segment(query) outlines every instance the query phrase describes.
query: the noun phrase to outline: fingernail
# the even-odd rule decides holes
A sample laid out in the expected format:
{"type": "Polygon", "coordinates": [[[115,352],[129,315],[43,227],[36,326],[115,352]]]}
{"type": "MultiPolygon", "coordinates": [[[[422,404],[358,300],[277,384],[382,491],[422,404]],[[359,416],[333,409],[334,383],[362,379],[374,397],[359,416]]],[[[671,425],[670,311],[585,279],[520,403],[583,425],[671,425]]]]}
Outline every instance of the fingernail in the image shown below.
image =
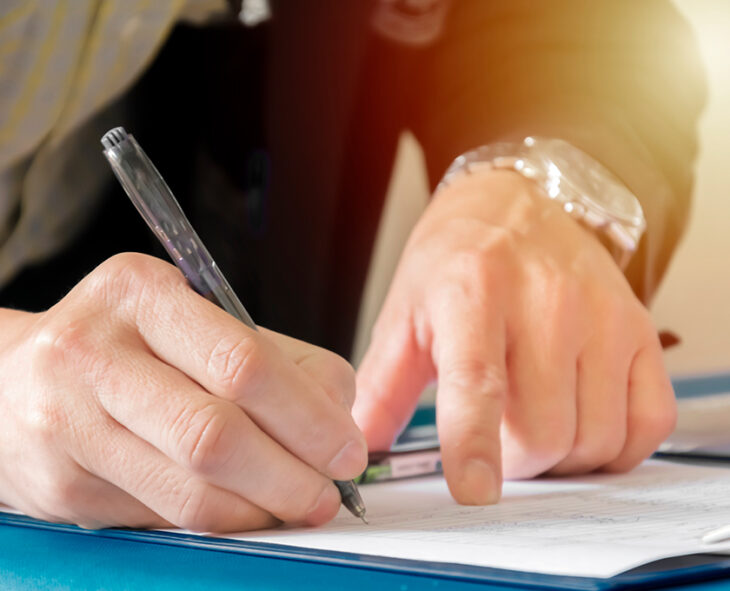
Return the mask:
{"type": "Polygon", "coordinates": [[[329,521],[338,513],[341,499],[339,492],[333,484],[328,484],[320,494],[312,508],[308,511],[305,521],[311,525],[319,525],[329,521]]]}
{"type": "Polygon", "coordinates": [[[501,486],[491,466],[486,462],[480,459],[474,458],[466,461],[463,469],[460,488],[462,494],[459,500],[462,504],[477,505],[484,505],[497,503],[501,495],[501,486]]]}
{"type": "Polygon", "coordinates": [[[345,480],[355,477],[365,468],[367,460],[367,448],[364,440],[352,440],[343,447],[329,464],[327,468],[327,474],[334,479],[345,480]]]}

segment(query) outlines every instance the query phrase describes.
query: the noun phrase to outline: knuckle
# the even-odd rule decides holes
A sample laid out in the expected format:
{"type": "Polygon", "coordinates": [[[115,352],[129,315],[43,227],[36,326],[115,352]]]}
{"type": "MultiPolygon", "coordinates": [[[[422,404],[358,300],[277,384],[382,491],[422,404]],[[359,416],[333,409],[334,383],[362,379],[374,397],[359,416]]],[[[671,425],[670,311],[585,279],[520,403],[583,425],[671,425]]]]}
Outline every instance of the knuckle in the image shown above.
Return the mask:
{"type": "Polygon", "coordinates": [[[218,505],[215,501],[215,496],[210,494],[209,486],[199,481],[192,481],[188,485],[182,495],[175,513],[175,524],[184,529],[200,532],[217,530],[219,523],[218,505]]]}
{"type": "Polygon", "coordinates": [[[300,480],[299,482],[288,482],[286,487],[277,489],[275,495],[271,497],[271,512],[284,521],[292,523],[303,521],[312,507],[317,501],[318,497],[321,492],[321,487],[318,488],[310,486],[309,483],[300,480]]]}
{"type": "Polygon", "coordinates": [[[63,323],[53,322],[46,324],[40,328],[33,338],[33,363],[34,369],[43,375],[49,373],[54,375],[66,366],[72,368],[75,373],[88,371],[101,361],[95,341],[93,329],[90,319],[81,317],[69,320],[63,323]]]}
{"type": "Polygon", "coordinates": [[[586,297],[585,290],[579,279],[569,273],[557,272],[550,269],[540,269],[540,271],[532,274],[533,282],[533,293],[539,293],[539,308],[541,321],[540,326],[530,327],[534,335],[552,335],[552,338],[561,339],[566,345],[575,342],[585,329],[586,307],[586,297]]]}
{"type": "Polygon", "coordinates": [[[228,434],[230,430],[228,416],[217,404],[213,403],[199,409],[188,411],[183,411],[173,423],[173,437],[180,442],[180,451],[183,465],[194,473],[203,474],[213,474],[222,470],[230,460],[235,448],[228,434]]]}
{"type": "Polygon", "coordinates": [[[486,363],[480,359],[465,357],[449,366],[442,379],[446,379],[450,385],[463,391],[477,391],[482,398],[489,398],[501,403],[507,398],[507,379],[506,368],[493,364],[486,363]]]}
{"type": "Polygon", "coordinates": [[[139,284],[144,275],[144,270],[150,266],[144,255],[133,253],[121,253],[113,256],[102,263],[84,280],[84,287],[89,290],[95,295],[101,295],[105,297],[105,301],[117,301],[123,298],[139,284]]]}
{"type": "Polygon", "coordinates": [[[494,294],[495,290],[503,287],[504,282],[510,282],[516,279],[516,268],[513,264],[514,259],[515,239],[508,230],[498,228],[489,232],[489,236],[479,244],[458,250],[450,256],[448,273],[449,281],[443,283],[442,288],[446,296],[454,301],[462,302],[466,300],[478,304],[483,302],[487,294],[494,294]]]}
{"type": "Polygon", "coordinates": [[[173,266],[152,256],[135,253],[122,253],[113,256],[102,263],[82,282],[83,288],[94,300],[102,302],[108,307],[116,308],[120,306],[134,310],[139,310],[143,301],[150,296],[154,297],[154,293],[160,286],[181,283],[183,279],[173,266]]]}
{"type": "Polygon", "coordinates": [[[624,442],[623,438],[605,436],[602,438],[594,438],[590,439],[583,436],[579,436],[569,454],[573,464],[583,468],[573,471],[585,471],[599,467],[615,459],[619,455],[623,448],[624,442]]]}
{"type": "Polygon", "coordinates": [[[249,395],[258,390],[257,385],[267,374],[268,360],[260,340],[253,335],[249,335],[242,338],[223,337],[216,344],[207,359],[207,374],[218,394],[226,399],[235,400],[244,395],[249,395]]]}
{"type": "Polygon", "coordinates": [[[512,230],[506,227],[498,226],[490,226],[488,234],[479,246],[478,250],[482,255],[482,259],[508,260],[514,255],[517,247],[518,241],[516,233],[512,230]]]}
{"type": "Polygon", "coordinates": [[[636,432],[658,445],[662,441],[672,433],[676,425],[677,419],[677,407],[673,399],[659,406],[648,413],[636,418],[636,432]]]}
{"type": "Polygon", "coordinates": [[[563,316],[567,315],[570,316],[575,315],[577,310],[581,309],[585,300],[585,288],[579,279],[573,275],[568,273],[550,273],[545,285],[545,298],[552,302],[561,312],[563,316]]]}
{"type": "Polygon", "coordinates": [[[340,356],[333,353],[328,353],[327,360],[331,382],[338,387],[344,390],[349,390],[354,392],[355,384],[355,372],[350,363],[340,356]]]}
{"type": "Polygon", "coordinates": [[[44,326],[33,338],[29,359],[31,379],[35,386],[24,403],[24,425],[35,441],[50,446],[60,434],[68,429],[70,423],[68,415],[69,410],[57,394],[59,385],[67,380],[70,373],[78,385],[93,382],[94,378],[107,363],[99,355],[84,321],[69,323],[62,327],[44,326]]]}
{"type": "Polygon", "coordinates": [[[39,505],[43,511],[65,521],[77,522],[79,511],[82,507],[84,495],[83,478],[79,472],[72,470],[65,473],[60,473],[48,475],[43,485],[39,505]]]}
{"type": "Polygon", "coordinates": [[[547,467],[553,466],[567,457],[571,451],[573,444],[572,437],[553,433],[551,434],[545,433],[539,436],[532,437],[529,444],[530,448],[534,450],[536,455],[540,458],[543,464],[547,467]]]}
{"type": "Polygon", "coordinates": [[[355,372],[351,365],[343,358],[333,353],[325,352],[323,367],[324,380],[326,381],[325,389],[336,397],[337,400],[344,400],[350,407],[353,403],[355,398],[356,382],[356,377],[355,372]]]}
{"type": "Polygon", "coordinates": [[[110,279],[120,278],[130,280],[146,279],[150,276],[162,276],[168,279],[180,276],[177,269],[170,264],[156,257],[139,253],[131,252],[126,252],[112,256],[101,264],[98,268],[102,273],[110,279]]]}
{"type": "Polygon", "coordinates": [[[599,313],[603,321],[603,325],[608,330],[625,334],[627,326],[635,334],[645,335],[653,329],[653,323],[647,308],[637,299],[633,295],[629,296],[618,290],[605,290],[599,297],[600,308],[599,313]]]}
{"type": "MultiPolygon", "coordinates": [[[[627,355],[639,345],[646,340],[646,336],[652,332],[652,322],[647,310],[638,301],[636,302],[618,293],[606,293],[601,296],[599,306],[596,310],[595,316],[596,320],[596,334],[600,336],[604,347],[612,347],[616,352],[623,351],[623,355],[627,355]]],[[[656,339],[656,331],[653,335],[656,339]]]]}
{"type": "Polygon", "coordinates": [[[630,319],[636,321],[644,320],[641,313],[634,308],[624,295],[615,292],[605,293],[603,297],[601,308],[605,322],[614,327],[618,323],[623,323],[630,319]]]}
{"type": "Polygon", "coordinates": [[[454,255],[451,261],[451,270],[457,277],[461,278],[461,283],[462,289],[466,286],[470,285],[475,281],[484,281],[492,272],[494,265],[490,254],[478,249],[467,249],[459,252],[454,255]]]}
{"type": "Polygon", "coordinates": [[[569,456],[574,445],[575,439],[575,431],[567,426],[564,421],[559,418],[551,420],[546,416],[542,427],[520,432],[519,437],[523,450],[532,460],[536,466],[541,466],[541,471],[548,470],[569,456]]]}
{"type": "Polygon", "coordinates": [[[67,417],[61,405],[46,399],[35,402],[25,415],[25,423],[31,437],[35,443],[47,447],[55,445],[57,438],[61,432],[65,430],[68,425],[67,417]]]}
{"type": "Polygon", "coordinates": [[[464,217],[457,217],[448,221],[444,227],[452,236],[466,238],[461,243],[470,245],[463,249],[462,253],[472,253],[475,257],[475,262],[492,258],[499,259],[507,258],[513,255],[518,244],[518,236],[515,230],[505,226],[486,222],[477,219],[464,217]]]}

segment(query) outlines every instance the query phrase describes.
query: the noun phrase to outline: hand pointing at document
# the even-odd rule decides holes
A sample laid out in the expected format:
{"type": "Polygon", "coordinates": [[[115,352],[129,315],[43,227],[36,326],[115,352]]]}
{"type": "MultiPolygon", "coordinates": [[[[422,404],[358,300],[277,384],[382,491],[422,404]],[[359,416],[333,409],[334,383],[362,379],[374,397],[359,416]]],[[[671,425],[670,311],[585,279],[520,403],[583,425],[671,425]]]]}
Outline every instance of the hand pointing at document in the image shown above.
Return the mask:
{"type": "Polygon", "coordinates": [[[672,388],[664,368],[660,344],[649,315],[604,246],[594,236],[543,195],[535,183],[509,170],[488,170],[459,178],[439,191],[411,235],[373,333],[372,342],[358,373],[358,393],[353,412],[372,449],[387,448],[408,420],[426,383],[438,379],[436,409],[445,475],[455,500],[469,505],[497,502],[503,478],[528,478],[545,472],[556,474],[628,470],[647,457],[672,430],[676,413],[672,388]]]}

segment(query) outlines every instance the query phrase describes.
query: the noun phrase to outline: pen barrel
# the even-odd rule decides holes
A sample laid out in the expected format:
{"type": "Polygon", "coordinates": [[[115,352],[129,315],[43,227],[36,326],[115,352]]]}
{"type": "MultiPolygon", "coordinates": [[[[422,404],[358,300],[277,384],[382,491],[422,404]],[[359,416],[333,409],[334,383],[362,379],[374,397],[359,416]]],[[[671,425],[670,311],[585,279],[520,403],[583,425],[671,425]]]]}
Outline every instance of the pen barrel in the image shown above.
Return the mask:
{"type": "Polygon", "coordinates": [[[135,207],[194,289],[204,297],[219,306],[251,328],[256,330],[256,326],[189,222],[172,192],[156,168],[133,137],[119,127],[107,134],[102,141],[105,148],[104,153],[118,179],[135,207]]]}
{"type": "MultiPolygon", "coordinates": [[[[219,272],[217,277],[207,277],[210,267],[206,267],[201,275],[204,284],[209,289],[209,293],[200,293],[205,297],[254,330],[258,330],[255,323],[233,290],[228,282],[219,272]]],[[[212,267],[217,271],[217,267],[212,260],[212,267]]]]}

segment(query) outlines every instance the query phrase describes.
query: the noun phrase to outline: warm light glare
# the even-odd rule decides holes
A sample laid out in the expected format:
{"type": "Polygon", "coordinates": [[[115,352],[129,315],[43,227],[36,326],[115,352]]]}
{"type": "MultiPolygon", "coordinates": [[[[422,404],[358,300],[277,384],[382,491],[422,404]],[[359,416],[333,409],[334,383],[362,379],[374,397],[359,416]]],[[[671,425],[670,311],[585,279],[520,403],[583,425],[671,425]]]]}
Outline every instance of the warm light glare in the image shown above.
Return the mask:
{"type": "Polygon", "coordinates": [[[674,0],[676,4],[695,30],[705,68],[708,88],[708,101],[700,123],[700,155],[695,167],[697,173],[694,188],[694,198],[688,231],[671,265],[669,273],[653,306],[654,318],[659,328],[671,328],[681,336],[682,344],[667,352],[666,363],[673,374],[694,374],[706,371],[726,370],[730,365],[730,280],[730,202],[729,196],[730,172],[728,157],[730,149],[730,0],[674,0]]]}
{"type": "Polygon", "coordinates": [[[726,0],[676,0],[676,3],[691,21],[695,28],[701,51],[711,83],[713,94],[727,94],[730,89],[730,3],[726,0]]]}

